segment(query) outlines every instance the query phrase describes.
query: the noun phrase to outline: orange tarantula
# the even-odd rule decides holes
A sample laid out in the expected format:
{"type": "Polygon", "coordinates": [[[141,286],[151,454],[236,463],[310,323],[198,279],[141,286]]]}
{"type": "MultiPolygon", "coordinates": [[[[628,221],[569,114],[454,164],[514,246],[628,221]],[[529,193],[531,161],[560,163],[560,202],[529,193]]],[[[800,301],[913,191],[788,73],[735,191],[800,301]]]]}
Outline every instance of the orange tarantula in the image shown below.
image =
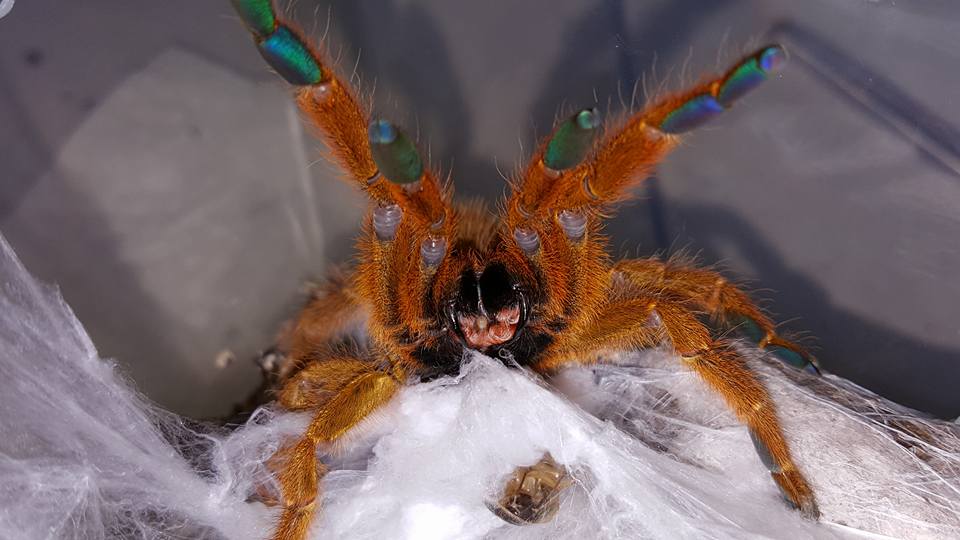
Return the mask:
{"type": "MultiPolygon", "coordinates": [[[[601,229],[603,218],[612,206],[631,197],[631,191],[680,141],[679,135],[708,121],[778,70],[787,57],[780,45],[769,45],[740,60],[727,73],[657,100],[615,126],[602,128],[596,109],[584,109],[557,126],[511,185],[512,191],[497,217],[476,205],[454,205],[451,192],[422,161],[411,138],[388,121],[372,118],[347,82],[337,76],[295,28],[279,17],[271,0],[232,0],[266,62],[296,88],[297,105],[328,146],[333,159],[371,199],[352,276],[318,289],[279,342],[285,361],[274,384],[278,403],[288,410],[312,412],[312,420],[303,435],[275,456],[282,509],[274,538],[288,540],[304,538],[317,510],[318,484],[324,468],[317,458],[318,446],[330,445],[410,383],[457,372],[468,350],[479,351],[513,366],[547,376],[568,364],[598,362],[613,353],[670,343],[680,358],[720,395],[747,426],[761,458],[788,501],[807,516],[818,516],[814,493],[792,459],[771,398],[728,340],[715,337],[699,315],[743,329],[763,347],[792,365],[816,372],[811,356],[776,333],[774,324],[740,291],[715,272],[649,259],[612,261],[601,229]],[[366,342],[351,353],[335,346],[358,325],[364,325],[366,342]]],[[[570,483],[563,469],[547,454],[539,464],[518,468],[491,509],[506,520],[518,524],[548,520],[557,509],[557,493],[570,483]]]]}

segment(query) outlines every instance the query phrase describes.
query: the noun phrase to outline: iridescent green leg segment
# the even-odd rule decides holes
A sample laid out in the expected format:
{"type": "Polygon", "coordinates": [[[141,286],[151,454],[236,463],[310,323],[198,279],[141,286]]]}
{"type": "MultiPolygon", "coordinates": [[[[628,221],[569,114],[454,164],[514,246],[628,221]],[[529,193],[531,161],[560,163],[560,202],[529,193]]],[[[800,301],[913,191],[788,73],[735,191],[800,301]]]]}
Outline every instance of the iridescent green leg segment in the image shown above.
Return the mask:
{"type": "Polygon", "coordinates": [[[771,75],[780,71],[787,60],[786,51],[780,45],[772,45],[760,50],[732,68],[725,76],[719,87],[716,95],[717,101],[725,107],[729,107],[735,101],[766,80],[771,75]]]}
{"type": "Polygon", "coordinates": [[[703,94],[690,99],[667,115],[659,125],[660,130],[669,134],[679,134],[699,127],[724,111],[724,107],[718,102],[714,96],[707,94],[703,94]]]}
{"type": "Polygon", "coordinates": [[[231,0],[236,11],[240,16],[247,28],[256,36],[261,39],[267,37],[276,29],[277,23],[274,11],[270,0],[231,0]]]}
{"type": "Polygon", "coordinates": [[[258,43],[258,49],[264,59],[285,79],[292,84],[300,86],[319,84],[324,76],[320,65],[309,48],[305,46],[297,35],[291,30],[284,26],[278,26],[276,30],[265,39],[258,43]]]}
{"type": "Polygon", "coordinates": [[[815,375],[820,375],[820,371],[815,361],[811,356],[783,345],[767,343],[768,337],[766,333],[757,322],[747,317],[740,317],[732,321],[733,328],[745,338],[756,344],[782,362],[796,369],[815,375]]]}
{"type": "Polygon", "coordinates": [[[781,473],[782,469],[776,462],[769,448],[762,442],[753,429],[748,429],[751,440],[760,459],[764,466],[772,473],[781,473]]]}
{"type": "Polygon", "coordinates": [[[798,352],[782,346],[774,345],[769,345],[763,349],[770,353],[782,362],[795,368],[819,376],[820,372],[816,365],[808,358],[798,352]]]}
{"type": "Polygon", "coordinates": [[[600,119],[598,111],[594,109],[584,109],[565,121],[556,129],[547,146],[544,156],[544,165],[555,171],[562,171],[573,167],[582,162],[592,147],[597,135],[600,119]]]}
{"type": "Polygon", "coordinates": [[[423,172],[422,162],[415,146],[411,139],[401,130],[386,120],[379,119],[371,122],[368,133],[372,157],[382,175],[392,182],[399,184],[410,184],[419,180],[423,172]]]}
{"type": "Polygon", "coordinates": [[[765,333],[756,322],[748,317],[739,317],[734,322],[734,328],[747,339],[756,344],[758,344],[762,341],[766,334],[765,333]]]}
{"type": "Polygon", "coordinates": [[[774,478],[774,482],[780,491],[783,500],[793,508],[798,509],[797,505],[793,502],[780,483],[776,481],[776,477],[783,474],[783,470],[776,462],[770,450],[760,439],[752,429],[749,429],[748,432],[757,454],[763,464],[774,478]]]}
{"type": "Polygon", "coordinates": [[[232,0],[233,6],[255,38],[259,52],[271,67],[291,84],[302,86],[319,84],[325,78],[319,59],[298,33],[289,27],[277,21],[276,14],[270,0],[232,0]]]}
{"type": "MultiPolygon", "coordinates": [[[[248,29],[254,36],[258,50],[270,66],[290,84],[304,86],[321,84],[329,78],[318,56],[298,32],[279,20],[271,0],[231,0],[232,4],[248,29]]],[[[385,120],[376,120],[370,124],[368,133],[372,157],[384,177],[393,182],[401,184],[409,184],[419,180],[423,172],[422,162],[413,143],[406,134],[385,120]]]]}
{"type": "Polygon", "coordinates": [[[772,45],[763,48],[739,62],[705,92],[689,98],[667,114],[661,121],[657,127],[662,131],[669,134],[678,134],[691,130],[704,124],[727,109],[738,99],[779,71],[787,60],[786,50],[781,45],[772,45]]]}

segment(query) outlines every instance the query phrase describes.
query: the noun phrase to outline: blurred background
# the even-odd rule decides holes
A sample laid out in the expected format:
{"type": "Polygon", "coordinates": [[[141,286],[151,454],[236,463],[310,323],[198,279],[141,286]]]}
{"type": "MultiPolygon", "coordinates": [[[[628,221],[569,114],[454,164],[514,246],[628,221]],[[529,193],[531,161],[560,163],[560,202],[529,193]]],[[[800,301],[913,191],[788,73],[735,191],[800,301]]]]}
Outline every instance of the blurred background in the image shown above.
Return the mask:
{"type": "MultiPolygon", "coordinates": [[[[510,2],[383,0],[299,0],[286,10],[316,39],[325,34],[343,73],[356,72],[364,91],[375,89],[376,110],[419,133],[434,165],[453,172],[458,194],[497,200],[510,173],[560,112],[595,104],[614,115],[630,102],[635,80],[675,88],[705,71],[720,70],[750,48],[771,40],[786,44],[792,58],[785,72],[717,121],[689,137],[645,185],[642,200],[624,207],[610,225],[613,250],[623,256],[692,251],[705,263],[722,263],[729,277],[747,280],[787,331],[805,332],[823,367],[901,403],[947,418],[960,416],[960,242],[960,5],[954,1],[780,0],[675,1],[553,0],[510,2]]],[[[335,176],[301,125],[287,89],[265,66],[226,0],[85,0],[19,0],[0,24],[0,229],[35,275],[58,284],[104,356],[115,358],[143,392],[165,407],[200,418],[225,414],[260,382],[253,360],[300,301],[303,283],[350,259],[364,200],[335,176]]]]}

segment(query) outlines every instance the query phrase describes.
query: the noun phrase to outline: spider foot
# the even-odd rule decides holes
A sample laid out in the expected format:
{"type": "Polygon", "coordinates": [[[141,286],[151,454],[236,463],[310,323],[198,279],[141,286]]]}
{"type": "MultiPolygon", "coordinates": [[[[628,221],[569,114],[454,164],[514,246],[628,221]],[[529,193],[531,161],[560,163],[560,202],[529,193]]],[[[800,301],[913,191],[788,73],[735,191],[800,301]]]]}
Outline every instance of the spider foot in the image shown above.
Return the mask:
{"type": "Polygon", "coordinates": [[[770,353],[775,358],[786,365],[813,375],[822,375],[816,358],[798,346],[785,340],[776,340],[776,344],[772,341],[770,345],[765,346],[764,350],[770,353]]]}
{"type": "Polygon", "coordinates": [[[260,370],[266,389],[273,389],[282,380],[289,376],[294,369],[298,368],[296,364],[289,355],[277,346],[273,346],[261,352],[254,362],[260,370]]]}
{"type": "Polygon", "coordinates": [[[560,494],[572,484],[571,479],[565,467],[556,463],[550,455],[546,454],[538,463],[528,467],[518,467],[509,477],[497,502],[488,501],[487,506],[496,515],[508,523],[515,525],[527,525],[548,522],[555,516],[559,508],[560,494]]]}
{"type": "Polygon", "coordinates": [[[765,332],[757,322],[748,317],[744,316],[733,321],[733,329],[742,336],[759,346],[774,358],[786,365],[813,375],[820,375],[819,363],[813,355],[798,345],[774,334],[765,332]]]}
{"type": "Polygon", "coordinates": [[[804,517],[815,520],[819,518],[820,514],[812,491],[802,474],[791,465],[783,466],[773,457],[773,453],[757,435],[755,431],[751,429],[749,433],[760,460],[768,470],[786,502],[795,509],[799,510],[804,517]]]}
{"type": "Polygon", "coordinates": [[[820,512],[812,492],[802,475],[797,471],[793,471],[775,472],[771,472],[771,476],[779,488],[784,498],[788,504],[800,512],[806,519],[817,520],[820,516],[820,512]]]}

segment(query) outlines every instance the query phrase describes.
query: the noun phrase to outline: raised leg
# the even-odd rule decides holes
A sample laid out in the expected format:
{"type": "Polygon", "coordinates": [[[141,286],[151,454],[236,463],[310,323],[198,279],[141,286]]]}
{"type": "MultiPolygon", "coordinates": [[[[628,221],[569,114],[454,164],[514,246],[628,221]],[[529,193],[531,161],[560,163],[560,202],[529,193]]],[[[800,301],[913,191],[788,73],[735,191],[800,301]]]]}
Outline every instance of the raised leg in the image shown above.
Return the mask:
{"type": "Polygon", "coordinates": [[[780,70],[787,58],[785,50],[780,45],[768,45],[743,58],[721,76],[707,79],[686,90],[654,99],[638,113],[628,118],[620,127],[608,130],[602,137],[595,137],[599,132],[599,120],[594,109],[582,111],[556,129],[553,134],[540,148],[521,178],[507,209],[521,218],[545,219],[559,212],[586,209],[602,212],[609,209],[612,204],[631,198],[631,189],[647,177],[653,169],[681,140],[676,136],[703,125],[733,105],[735,101],[780,70]]]}
{"type": "Polygon", "coordinates": [[[666,262],[651,258],[620,261],[614,267],[614,271],[620,273],[647,291],[656,291],[690,303],[697,309],[705,311],[718,322],[737,331],[790,366],[815,374],[820,373],[815,358],[803,348],[779,335],[772,320],[761,311],[746,293],[715,271],[703,269],[680,263],[666,262]]]}
{"type": "MultiPolygon", "coordinates": [[[[605,239],[602,235],[602,220],[615,204],[632,197],[633,190],[680,141],[679,135],[708,121],[731,106],[740,97],[776,72],[786,58],[784,48],[771,44],[743,58],[721,76],[710,78],[684,91],[661,96],[614,128],[603,130],[596,109],[584,109],[560,124],[542,144],[514,184],[504,215],[505,242],[500,256],[516,261],[525,261],[530,273],[535,275],[545,301],[538,321],[543,328],[532,328],[555,337],[554,349],[565,350],[577,347],[575,340],[592,326],[596,313],[593,307],[601,304],[612,284],[605,239]]],[[[524,264],[513,264],[510,268],[521,268],[524,264]]]]}
{"type": "Polygon", "coordinates": [[[297,87],[297,104],[328,147],[332,159],[347,173],[348,177],[383,208],[398,204],[409,219],[424,225],[441,224],[447,208],[447,201],[442,189],[429,168],[424,167],[414,144],[403,131],[383,119],[373,119],[357,98],[355,90],[336,73],[291,21],[282,20],[272,0],[230,0],[253,37],[258,50],[269,65],[288,82],[297,87]]]}
{"type": "MultiPolygon", "coordinates": [[[[369,195],[374,204],[365,226],[367,241],[360,244],[361,251],[355,286],[362,298],[383,300],[370,306],[375,339],[400,332],[415,335],[423,332],[425,290],[427,281],[444,259],[455,225],[449,207],[450,193],[423,162],[412,139],[388,121],[371,117],[355,91],[289,21],[283,20],[272,0],[232,0],[233,5],[253,37],[258,50],[270,66],[289,83],[297,87],[297,104],[330,149],[330,154],[351,180],[369,195]]],[[[405,350],[388,350],[394,357],[405,357],[405,350]]]]}
{"type": "Polygon", "coordinates": [[[375,370],[371,363],[353,358],[343,357],[315,363],[293,376],[282,388],[279,398],[280,403],[291,410],[315,410],[314,417],[304,436],[294,444],[278,453],[272,461],[280,466],[279,481],[283,508],[273,538],[277,540],[304,540],[317,510],[318,480],[325,470],[317,459],[317,447],[333,445],[349,430],[393,397],[400,385],[394,375],[375,370]]]}

